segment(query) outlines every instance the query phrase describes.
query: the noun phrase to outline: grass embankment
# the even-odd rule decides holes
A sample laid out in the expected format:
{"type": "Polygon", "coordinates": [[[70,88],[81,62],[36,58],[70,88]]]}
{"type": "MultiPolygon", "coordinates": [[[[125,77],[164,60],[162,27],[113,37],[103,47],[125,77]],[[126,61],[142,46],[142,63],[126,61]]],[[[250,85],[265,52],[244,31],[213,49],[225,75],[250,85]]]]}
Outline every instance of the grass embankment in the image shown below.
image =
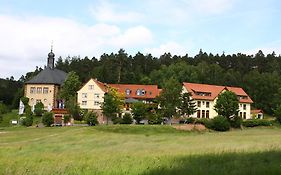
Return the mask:
{"type": "Polygon", "coordinates": [[[121,126],[116,125],[112,126],[81,127],[41,128],[5,128],[0,131],[0,174],[9,174],[144,174],[148,175],[159,174],[249,174],[281,174],[281,141],[280,136],[281,132],[281,128],[257,128],[220,133],[216,132],[206,132],[202,133],[177,131],[169,126],[121,126]]]}

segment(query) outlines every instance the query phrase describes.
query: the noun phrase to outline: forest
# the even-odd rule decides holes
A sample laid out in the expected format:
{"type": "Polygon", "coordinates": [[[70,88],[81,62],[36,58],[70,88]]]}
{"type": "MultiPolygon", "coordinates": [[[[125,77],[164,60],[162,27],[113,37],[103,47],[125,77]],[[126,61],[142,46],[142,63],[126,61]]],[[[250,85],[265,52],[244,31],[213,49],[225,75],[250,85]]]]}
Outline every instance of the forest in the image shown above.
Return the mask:
{"type": "MultiPolygon", "coordinates": [[[[254,55],[248,55],[240,53],[231,55],[206,53],[200,50],[198,54],[193,57],[187,55],[181,56],[173,55],[170,53],[165,53],[159,57],[155,57],[150,54],[143,54],[139,52],[133,56],[126,53],[125,49],[121,49],[116,53],[107,54],[105,53],[98,58],[94,57],[90,58],[89,57],[81,58],[76,56],[64,58],[59,57],[56,62],[56,68],[66,72],[75,71],[79,76],[81,82],[84,83],[90,78],[96,78],[100,81],[107,83],[149,84],[157,84],[161,88],[163,84],[163,80],[173,77],[180,82],[189,82],[242,87],[250,96],[254,102],[252,107],[264,110],[267,114],[272,114],[274,109],[281,104],[281,56],[274,53],[265,55],[261,50],[254,55]]],[[[17,101],[23,92],[20,89],[25,81],[31,78],[40,72],[43,69],[36,67],[36,70],[29,72],[24,75],[17,81],[11,79],[1,80],[0,100],[9,106],[17,107],[17,101]],[[8,91],[8,89],[13,89],[13,91],[8,91]]]]}

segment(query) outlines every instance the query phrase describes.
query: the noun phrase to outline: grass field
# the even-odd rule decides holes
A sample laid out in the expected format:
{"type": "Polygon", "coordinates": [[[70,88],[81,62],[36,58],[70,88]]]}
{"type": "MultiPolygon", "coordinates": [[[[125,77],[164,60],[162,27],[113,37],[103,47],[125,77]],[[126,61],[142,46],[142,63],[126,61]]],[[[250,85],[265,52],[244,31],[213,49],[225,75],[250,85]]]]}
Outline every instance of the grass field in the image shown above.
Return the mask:
{"type": "Polygon", "coordinates": [[[139,174],[143,175],[166,174],[212,174],[216,175],[221,174],[281,174],[281,129],[276,127],[266,128],[257,128],[231,131],[222,133],[214,132],[188,132],[178,131],[169,126],[125,126],[114,125],[110,126],[80,127],[31,128],[20,128],[9,127],[0,129],[0,174],[110,174],[139,174]]]}

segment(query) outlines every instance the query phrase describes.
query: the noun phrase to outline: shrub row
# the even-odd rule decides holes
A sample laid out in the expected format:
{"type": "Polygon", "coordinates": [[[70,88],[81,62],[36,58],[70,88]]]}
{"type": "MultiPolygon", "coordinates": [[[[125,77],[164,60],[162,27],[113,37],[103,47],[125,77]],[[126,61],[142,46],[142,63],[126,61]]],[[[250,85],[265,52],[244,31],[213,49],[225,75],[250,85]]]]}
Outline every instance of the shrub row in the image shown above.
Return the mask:
{"type": "Polygon", "coordinates": [[[267,120],[263,119],[254,119],[250,120],[246,120],[242,122],[242,125],[246,127],[250,127],[263,126],[269,126],[273,125],[272,121],[267,120]]]}

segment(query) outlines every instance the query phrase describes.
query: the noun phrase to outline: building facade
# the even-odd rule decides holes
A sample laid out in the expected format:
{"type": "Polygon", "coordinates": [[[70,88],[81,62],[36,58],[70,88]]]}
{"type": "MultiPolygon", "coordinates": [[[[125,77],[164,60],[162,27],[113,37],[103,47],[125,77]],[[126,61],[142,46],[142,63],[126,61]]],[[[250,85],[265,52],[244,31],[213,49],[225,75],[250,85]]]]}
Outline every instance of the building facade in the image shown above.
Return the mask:
{"type": "Polygon", "coordinates": [[[103,124],[109,120],[102,114],[102,111],[101,106],[104,101],[104,96],[107,92],[109,87],[117,89],[119,94],[125,97],[125,102],[123,110],[124,114],[126,112],[130,112],[131,110],[131,104],[138,101],[141,101],[145,103],[152,103],[154,99],[158,96],[160,91],[159,90],[157,85],[148,85],[126,84],[109,84],[103,83],[99,81],[96,79],[90,79],[77,93],[77,101],[81,109],[85,109],[96,112],[98,116],[98,119],[99,123],[103,124]]]}
{"type": "Polygon", "coordinates": [[[191,93],[191,98],[195,101],[197,109],[197,112],[191,115],[191,117],[198,118],[213,118],[217,116],[218,115],[216,111],[214,109],[218,96],[225,91],[229,91],[234,92],[239,100],[239,110],[238,115],[243,119],[251,119],[251,113],[250,115],[251,107],[251,103],[254,103],[251,99],[245,92],[242,88],[238,87],[219,86],[215,85],[200,84],[194,83],[188,83],[184,82],[183,85],[183,93],[187,92],[191,93]]]}
{"type": "MultiPolygon", "coordinates": [[[[55,109],[63,109],[64,107],[64,101],[61,99],[59,99],[59,95],[60,89],[62,85],[67,77],[67,73],[63,71],[54,68],[55,55],[52,51],[48,54],[47,65],[41,72],[30,80],[26,82],[25,81],[24,90],[24,96],[29,98],[29,106],[33,106],[40,102],[44,103],[44,109],[49,111],[58,111],[55,109]]],[[[62,121],[63,117],[63,115],[58,115],[54,112],[55,114],[55,121],[62,121]]],[[[60,112],[61,114],[61,110],[59,110],[60,112]]],[[[66,113],[66,111],[63,112],[66,113]]]]}

